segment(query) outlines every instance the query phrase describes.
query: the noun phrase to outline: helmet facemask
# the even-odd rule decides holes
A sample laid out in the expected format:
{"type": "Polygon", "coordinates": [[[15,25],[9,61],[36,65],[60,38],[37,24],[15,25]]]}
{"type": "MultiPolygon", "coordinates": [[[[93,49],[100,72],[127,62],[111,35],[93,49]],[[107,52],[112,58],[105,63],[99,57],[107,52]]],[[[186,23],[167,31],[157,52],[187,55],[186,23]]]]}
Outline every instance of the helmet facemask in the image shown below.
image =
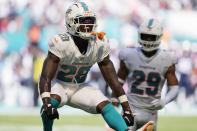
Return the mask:
{"type": "Polygon", "coordinates": [[[85,17],[79,17],[74,19],[74,23],[76,24],[76,34],[80,35],[78,36],[84,39],[89,39],[91,37],[91,33],[95,31],[96,27],[96,18],[94,17],[87,16],[85,17]]]}
{"type": "Polygon", "coordinates": [[[162,35],[158,35],[148,34],[140,33],[142,34],[139,34],[140,39],[139,42],[140,46],[141,44],[141,48],[145,51],[149,52],[150,51],[156,50],[159,46],[161,41],[162,35]]]}

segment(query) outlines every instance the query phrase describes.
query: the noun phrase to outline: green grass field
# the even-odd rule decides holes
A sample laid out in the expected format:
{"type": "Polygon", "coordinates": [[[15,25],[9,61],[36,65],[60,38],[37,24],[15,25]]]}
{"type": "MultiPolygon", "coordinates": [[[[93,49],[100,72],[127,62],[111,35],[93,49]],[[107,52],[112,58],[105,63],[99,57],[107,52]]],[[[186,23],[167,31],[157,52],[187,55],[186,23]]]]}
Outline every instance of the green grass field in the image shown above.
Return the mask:
{"type": "MultiPolygon", "coordinates": [[[[61,115],[60,120],[55,120],[54,131],[93,131],[91,130],[98,131],[105,131],[105,125],[104,121],[102,117],[98,115],[86,115],[82,116],[62,116],[61,115]]],[[[9,115],[9,116],[4,115],[0,115],[0,131],[41,131],[42,129],[41,124],[41,120],[39,116],[27,116],[21,115],[23,116],[16,115],[18,116],[13,116],[9,115]]],[[[197,117],[167,117],[159,116],[158,125],[158,131],[197,131],[197,126],[196,121],[197,123],[197,117]]]]}

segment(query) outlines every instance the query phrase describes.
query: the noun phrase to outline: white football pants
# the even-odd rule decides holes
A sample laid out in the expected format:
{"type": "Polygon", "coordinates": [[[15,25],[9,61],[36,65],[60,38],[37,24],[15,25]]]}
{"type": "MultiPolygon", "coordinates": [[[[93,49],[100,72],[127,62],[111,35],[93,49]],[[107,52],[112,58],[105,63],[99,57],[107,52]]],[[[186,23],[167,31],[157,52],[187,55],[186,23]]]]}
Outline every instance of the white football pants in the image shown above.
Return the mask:
{"type": "Polygon", "coordinates": [[[93,114],[95,114],[97,113],[96,108],[97,105],[102,102],[108,100],[108,98],[103,95],[101,91],[97,88],[91,86],[87,84],[80,84],[82,85],[74,84],[68,84],[64,85],[58,82],[54,82],[51,87],[51,94],[56,94],[60,96],[61,97],[61,101],[59,107],[66,105],[68,105],[72,107],[78,108],[93,114]]]}

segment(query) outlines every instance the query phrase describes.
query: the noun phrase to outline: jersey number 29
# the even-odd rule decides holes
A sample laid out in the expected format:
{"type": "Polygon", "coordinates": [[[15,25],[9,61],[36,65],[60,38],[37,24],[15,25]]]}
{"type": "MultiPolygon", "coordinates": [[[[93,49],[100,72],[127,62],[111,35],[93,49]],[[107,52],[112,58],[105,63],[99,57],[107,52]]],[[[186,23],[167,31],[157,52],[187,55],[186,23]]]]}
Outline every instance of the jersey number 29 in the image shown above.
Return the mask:
{"type": "Polygon", "coordinates": [[[144,93],[144,91],[147,95],[151,96],[155,96],[158,92],[159,86],[161,79],[161,78],[160,74],[156,72],[152,72],[148,73],[147,77],[146,75],[143,71],[137,70],[136,69],[133,73],[132,79],[136,79],[135,80],[132,84],[131,91],[131,93],[140,94],[138,95],[143,95],[144,93]],[[148,87],[147,87],[144,89],[140,89],[139,90],[138,85],[139,87],[142,82],[146,82],[148,87]]]}

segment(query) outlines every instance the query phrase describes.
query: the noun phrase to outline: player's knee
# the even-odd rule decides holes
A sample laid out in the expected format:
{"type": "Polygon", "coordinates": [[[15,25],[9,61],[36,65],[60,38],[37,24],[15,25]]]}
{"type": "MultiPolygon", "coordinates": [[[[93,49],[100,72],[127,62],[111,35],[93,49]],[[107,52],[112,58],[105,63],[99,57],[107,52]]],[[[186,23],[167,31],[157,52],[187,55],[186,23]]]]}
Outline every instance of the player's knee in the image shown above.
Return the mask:
{"type": "Polygon", "coordinates": [[[106,100],[107,101],[104,101],[98,104],[96,108],[97,112],[100,113],[101,113],[102,109],[107,105],[110,103],[110,102],[106,100]]]}
{"type": "Polygon", "coordinates": [[[61,97],[59,95],[55,94],[51,94],[50,97],[53,98],[58,101],[61,102],[61,97]]]}
{"type": "Polygon", "coordinates": [[[50,98],[51,106],[55,108],[57,108],[59,106],[60,102],[57,100],[53,98],[50,98]]]}

